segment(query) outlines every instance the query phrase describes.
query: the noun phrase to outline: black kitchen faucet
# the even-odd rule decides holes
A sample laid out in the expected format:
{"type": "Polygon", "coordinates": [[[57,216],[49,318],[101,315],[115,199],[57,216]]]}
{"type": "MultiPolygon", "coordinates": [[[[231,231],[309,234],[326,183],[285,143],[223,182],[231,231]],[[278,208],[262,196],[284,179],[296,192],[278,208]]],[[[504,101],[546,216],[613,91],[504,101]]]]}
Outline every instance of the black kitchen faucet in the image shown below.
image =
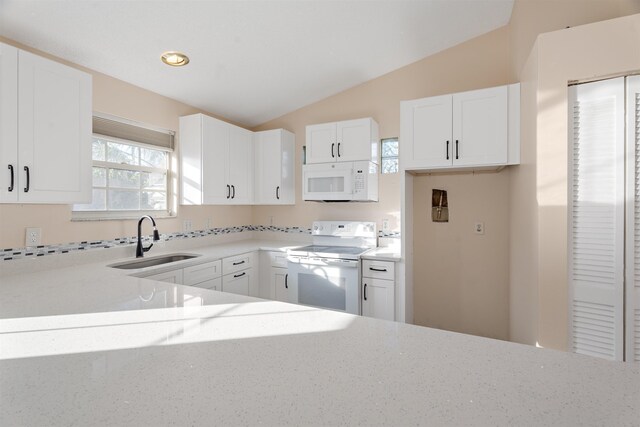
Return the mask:
{"type": "Polygon", "coordinates": [[[155,220],[150,216],[146,215],[141,217],[138,223],[138,233],[136,253],[136,258],[143,257],[144,253],[150,250],[153,245],[153,243],[147,247],[143,247],[141,237],[141,230],[143,219],[147,218],[152,221],[153,227],[153,241],[159,241],[160,239],[158,231],[156,225],[155,220]]]}

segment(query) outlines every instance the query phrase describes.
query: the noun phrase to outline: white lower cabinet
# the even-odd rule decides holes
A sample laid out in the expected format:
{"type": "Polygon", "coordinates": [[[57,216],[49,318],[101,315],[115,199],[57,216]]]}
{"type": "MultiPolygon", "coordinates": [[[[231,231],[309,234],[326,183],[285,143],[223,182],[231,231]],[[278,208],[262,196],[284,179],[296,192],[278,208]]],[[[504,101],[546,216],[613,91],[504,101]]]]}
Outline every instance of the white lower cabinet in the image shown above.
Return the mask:
{"type": "Polygon", "coordinates": [[[362,314],[364,316],[387,320],[395,321],[395,263],[391,261],[383,261],[363,259],[362,264],[361,294],[362,314]]]}
{"type": "Polygon", "coordinates": [[[241,272],[227,275],[223,276],[222,283],[222,291],[225,292],[238,294],[243,295],[249,295],[249,289],[250,279],[252,275],[252,269],[248,269],[241,272]]]}
{"type": "Polygon", "coordinates": [[[222,271],[222,264],[221,260],[216,260],[218,261],[209,262],[185,268],[183,271],[183,284],[190,286],[219,291],[222,291],[222,281],[221,277],[222,271]]]}
{"type": "Polygon", "coordinates": [[[258,275],[258,252],[251,252],[222,259],[222,270],[223,274],[222,283],[222,291],[225,292],[258,297],[260,293],[258,275]],[[256,268],[252,267],[256,264],[256,268]]]}
{"type": "Polygon", "coordinates": [[[179,284],[183,284],[183,269],[179,269],[144,277],[147,279],[159,281],[164,282],[179,284]]]}
{"type": "Polygon", "coordinates": [[[285,268],[271,268],[271,285],[274,290],[274,299],[278,301],[295,303],[295,299],[293,297],[293,291],[289,284],[288,270],[285,268]]]}
{"type": "Polygon", "coordinates": [[[395,299],[394,297],[395,287],[394,281],[368,278],[363,278],[363,289],[362,316],[372,317],[387,320],[394,320],[394,307],[395,299]]]}

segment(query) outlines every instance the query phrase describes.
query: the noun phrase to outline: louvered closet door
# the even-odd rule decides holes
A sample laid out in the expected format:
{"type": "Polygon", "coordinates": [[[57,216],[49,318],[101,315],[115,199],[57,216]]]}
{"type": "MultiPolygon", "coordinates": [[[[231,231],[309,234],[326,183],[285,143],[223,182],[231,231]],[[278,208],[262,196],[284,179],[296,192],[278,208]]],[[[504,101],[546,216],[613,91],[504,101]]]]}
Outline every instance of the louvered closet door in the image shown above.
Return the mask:
{"type": "Polygon", "coordinates": [[[570,223],[569,232],[570,326],[570,345],[574,352],[614,360],[623,360],[624,220],[625,175],[624,77],[570,87],[570,111],[573,115],[572,142],[570,161],[569,187],[570,191],[569,212],[570,223]]]}
{"type": "Polygon", "coordinates": [[[627,238],[626,287],[625,291],[626,311],[626,360],[640,362],[640,76],[627,77],[627,146],[628,154],[627,215],[627,238]]]}

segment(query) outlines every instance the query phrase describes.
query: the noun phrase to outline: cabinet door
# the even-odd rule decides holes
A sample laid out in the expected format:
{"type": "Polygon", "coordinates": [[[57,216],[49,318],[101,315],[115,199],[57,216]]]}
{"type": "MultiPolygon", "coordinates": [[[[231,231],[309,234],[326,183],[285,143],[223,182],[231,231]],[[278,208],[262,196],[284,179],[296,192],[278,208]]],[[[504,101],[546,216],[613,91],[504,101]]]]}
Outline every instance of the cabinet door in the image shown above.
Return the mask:
{"type": "Polygon", "coordinates": [[[385,280],[365,278],[362,283],[362,312],[364,316],[387,320],[394,320],[394,309],[395,305],[394,288],[394,282],[389,280],[385,280]]]}
{"type": "Polygon", "coordinates": [[[222,291],[225,292],[249,296],[249,287],[250,281],[251,269],[247,270],[225,276],[223,276],[222,283],[222,291]]]}
{"type": "Polygon", "coordinates": [[[402,169],[418,169],[448,167],[452,164],[452,95],[446,95],[402,102],[401,107],[400,163],[402,169]]]}
{"type": "Polygon", "coordinates": [[[306,127],[306,164],[335,162],[337,160],[336,123],[328,123],[324,124],[312,125],[306,127]]]}
{"type": "Polygon", "coordinates": [[[0,202],[14,202],[18,200],[19,184],[17,180],[18,176],[18,105],[18,51],[15,47],[0,43],[0,202]]]}
{"type": "Polygon", "coordinates": [[[228,152],[230,133],[230,125],[224,122],[206,116],[202,116],[202,156],[201,163],[203,179],[203,195],[202,199],[204,204],[229,204],[231,192],[227,177],[228,157],[228,152]]]}
{"type": "Polygon", "coordinates": [[[183,270],[181,269],[171,271],[157,274],[150,276],[145,277],[145,279],[155,280],[158,281],[179,284],[183,284],[183,270]]]}
{"type": "Polygon", "coordinates": [[[372,119],[361,119],[337,122],[336,129],[337,134],[336,139],[337,143],[336,150],[337,161],[357,161],[372,160],[372,154],[377,153],[377,136],[375,141],[372,140],[372,119]]]}
{"type": "Polygon", "coordinates": [[[232,125],[230,129],[229,154],[229,159],[227,164],[228,172],[228,182],[231,187],[231,204],[251,204],[253,200],[253,155],[252,132],[232,125]]]}
{"type": "Polygon", "coordinates": [[[508,90],[506,86],[473,91],[453,95],[453,166],[461,166],[506,164],[508,152],[508,90]]]}
{"type": "Polygon", "coordinates": [[[275,300],[285,302],[295,302],[291,300],[291,294],[289,284],[289,279],[287,269],[279,268],[272,268],[271,278],[272,284],[273,282],[272,288],[275,289],[275,300]]]}
{"type": "Polygon", "coordinates": [[[218,260],[184,268],[183,273],[184,285],[191,285],[195,286],[195,284],[205,282],[221,276],[222,264],[221,260],[218,260]]]}
{"type": "Polygon", "coordinates": [[[255,134],[255,159],[256,165],[255,186],[256,190],[255,195],[255,202],[258,204],[280,204],[282,173],[282,147],[281,136],[282,134],[280,130],[273,130],[271,131],[259,132],[255,134]]]}
{"type": "Polygon", "coordinates": [[[20,193],[19,198],[21,202],[48,203],[90,203],[92,186],[91,163],[92,110],[91,99],[91,75],[24,51],[19,51],[18,92],[19,171],[23,180],[20,184],[20,193]]]}

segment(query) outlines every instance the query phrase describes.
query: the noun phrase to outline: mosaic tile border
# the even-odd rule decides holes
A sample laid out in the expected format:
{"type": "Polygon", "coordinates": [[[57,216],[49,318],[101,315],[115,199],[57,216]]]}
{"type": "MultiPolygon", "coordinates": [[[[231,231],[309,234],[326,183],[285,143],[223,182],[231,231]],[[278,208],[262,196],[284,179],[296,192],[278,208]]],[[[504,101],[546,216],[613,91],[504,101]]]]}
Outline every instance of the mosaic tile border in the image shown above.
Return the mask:
{"type": "MultiPolygon", "coordinates": [[[[137,244],[137,236],[131,237],[123,237],[110,240],[105,240],[85,241],[54,245],[41,245],[36,247],[0,249],[0,260],[8,261],[25,258],[35,258],[55,254],[76,253],[87,250],[100,249],[119,247],[137,244]]],[[[278,232],[298,234],[311,234],[311,228],[295,227],[288,227],[253,225],[220,228],[216,228],[187,232],[181,232],[161,234],[161,241],[170,241],[180,239],[196,238],[214,235],[220,235],[250,231],[261,231],[278,232]]],[[[400,232],[388,232],[384,233],[380,230],[379,237],[391,237],[400,238],[400,232]]],[[[151,240],[149,236],[144,236],[143,239],[146,245],[151,240]]]]}

